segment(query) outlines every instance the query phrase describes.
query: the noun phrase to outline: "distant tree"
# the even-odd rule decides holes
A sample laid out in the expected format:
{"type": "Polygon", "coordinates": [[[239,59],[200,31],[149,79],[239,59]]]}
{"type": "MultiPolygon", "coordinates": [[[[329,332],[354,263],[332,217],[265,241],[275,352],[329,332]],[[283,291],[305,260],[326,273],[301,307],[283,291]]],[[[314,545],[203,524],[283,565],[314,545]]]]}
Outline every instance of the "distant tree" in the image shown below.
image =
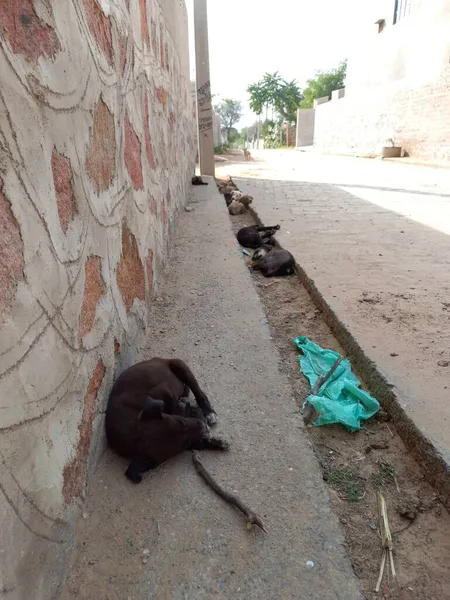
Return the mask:
{"type": "Polygon", "coordinates": [[[300,104],[303,98],[301,91],[295,80],[288,82],[281,77],[278,72],[272,74],[266,73],[262,79],[248,86],[247,91],[250,96],[250,107],[257,115],[261,115],[265,109],[265,120],[268,121],[268,112],[271,111],[271,121],[279,120],[287,120],[292,123],[296,118],[296,111],[300,104]]]}
{"type": "Polygon", "coordinates": [[[275,97],[274,105],[277,113],[284,121],[288,121],[290,124],[296,121],[296,117],[297,111],[303,99],[303,95],[295,80],[290,81],[292,82],[285,82],[284,80],[275,97]]]}
{"type": "Polygon", "coordinates": [[[344,87],[347,67],[347,61],[345,60],[336,68],[328,72],[318,71],[316,72],[315,76],[307,81],[307,86],[303,91],[304,100],[301,103],[301,108],[312,108],[315,99],[327,96],[330,97],[333,91],[344,87]]]}
{"type": "Polygon", "coordinates": [[[241,118],[243,113],[242,104],[241,102],[226,98],[215,107],[215,111],[220,115],[222,124],[222,128],[226,135],[228,143],[231,143],[230,136],[234,124],[236,124],[241,118]]]}

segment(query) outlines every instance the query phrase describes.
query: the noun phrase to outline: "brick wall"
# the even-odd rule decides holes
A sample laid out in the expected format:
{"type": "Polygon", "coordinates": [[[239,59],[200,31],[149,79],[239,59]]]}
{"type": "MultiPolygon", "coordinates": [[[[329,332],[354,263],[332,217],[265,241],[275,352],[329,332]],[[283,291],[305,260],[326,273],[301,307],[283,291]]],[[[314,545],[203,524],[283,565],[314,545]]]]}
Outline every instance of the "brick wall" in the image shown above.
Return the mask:
{"type": "MultiPolygon", "coordinates": [[[[349,57],[345,97],[317,107],[315,117],[315,131],[314,142],[321,150],[378,154],[387,137],[392,138],[412,156],[422,159],[442,161],[450,161],[449,139],[450,109],[450,35],[450,4],[444,0],[429,0],[422,3],[414,3],[411,15],[379,34],[363,30],[364,36],[359,39],[354,53],[349,57]]],[[[380,17],[387,17],[391,10],[380,8],[380,17]]]]}
{"type": "Polygon", "coordinates": [[[170,0],[13,0],[0,9],[0,529],[1,533],[0,586],[2,599],[53,598],[64,571],[70,542],[86,489],[89,473],[103,447],[103,412],[114,374],[134,360],[147,323],[147,318],[179,213],[186,200],[195,157],[187,43],[187,18],[184,3],[170,0]]]}
{"type": "Polygon", "coordinates": [[[366,97],[348,97],[316,107],[314,142],[317,148],[330,152],[378,155],[387,138],[394,138],[396,145],[400,145],[409,155],[420,159],[444,162],[450,162],[450,67],[435,81],[424,86],[392,92],[385,89],[366,97]]]}

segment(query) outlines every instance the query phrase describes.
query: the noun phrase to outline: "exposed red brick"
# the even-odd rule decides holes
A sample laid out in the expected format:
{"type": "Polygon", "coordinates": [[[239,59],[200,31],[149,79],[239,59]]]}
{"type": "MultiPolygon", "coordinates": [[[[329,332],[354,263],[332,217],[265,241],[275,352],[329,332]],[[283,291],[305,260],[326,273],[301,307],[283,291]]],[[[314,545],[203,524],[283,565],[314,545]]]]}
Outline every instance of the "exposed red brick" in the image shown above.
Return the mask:
{"type": "Polygon", "coordinates": [[[122,37],[119,39],[120,55],[120,65],[121,73],[123,74],[125,70],[126,65],[127,51],[127,39],[122,37]]]}
{"type": "Polygon", "coordinates": [[[120,344],[118,340],[116,339],[114,339],[114,353],[116,357],[120,352],[120,344]]]}
{"type": "Polygon", "coordinates": [[[80,315],[79,332],[79,342],[85,335],[90,332],[94,323],[97,304],[101,298],[106,292],[106,287],[101,272],[101,258],[98,256],[90,256],[85,263],[85,279],[83,301],[80,315]]]}
{"type": "Polygon", "coordinates": [[[13,52],[24,55],[27,59],[36,64],[40,56],[54,57],[61,48],[58,38],[54,30],[48,25],[39,19],[34,10],[32,0],[11,0],[0,7],[0,29],[10,44],[13,52]]]}
{"type": "Polygon", "coordinates": [[[146,0],[139,0],[140,6],[141,22],[141,26],[142,36],[144,41],[147,45],[147,47],[150,47],[150,41],[148,25],[147,17],[146,0]]]}
{"type": "Polygon", "coordinates": [[[77,208],[73,190],[72,179],[72,173],[70,160],[55,150],[53,150],[51,162],[56,198],[58,213],[62,230],[66,233],[70,223],[77,212],[77,208]]]}
{"type": "Polygon", "coordinates": [[[160,63],[162,68],[164,68],[164,30],[162,22],[160,25],[160,63]]]}
{"type": "Polygon", "coordinates": [[[150,249],[147,255],[146,260],[147,281],[148,283],[148,291],[149,295],[151,295],[153,288],[153,251],[154,250],[150,249]]]}
{"type": "Polygon", "coordinates": [[[163,106],[164,110],[166,109],[167,99],[167,93],[165,89],[161,87],[162,88],[156,88],[155,93],[156,91],[156,96],[161,105],[163,106]]]}
{"type": "Polygon", "coordinates": [[[127,311],[131,309],[135,298],[145,300],[145,279],[143,266],[139,256],[136,239],[124,224],[122,230],[122,255],[117,268],[117,272],[116,281],[127,311]]]}
{"type": "Polygon", "coordinates": [[[96,38],[97,42],[111,65],[113,64],[113,50],[111,28],[111,24],[108,17],[103,12],[98,0],[84,0],[88,25],[91,34],[96,38]]]}
{"type": "Polygon", "coordinates": [[[169,53],[168,46],[167,42],[165,43],[164,52],[165,66],[166,70],[169,70],[169,53]]]}
{"type": "Polygon", "coordinates": [[[125,164],[133,184],[133,188],[137,190],[143,188],[143,178],[141,158],[141,145],[138,137],[133,128],[129,119],[128,114],[125,114],[125,148],[124,152],[125,156],[125,164]]]}
{"type": "Polygon", "coordinates": [[[86,460],[88,456],[92,436],[93,422],[95,414],[95,402],[98,391],[101,386],[106,370],[103,362],[99,360],[92,376],[85,396],[82,417],[78,427],[79,433],[79,438],[75,452],[75,455],[71,462],[65,465],[63,472],[63,496],[66,503],[70,504],[75,497],[82,497],[83,495],[85,484],[86,460]]]}
{"type": "Polygon", "coordinates": [[[10,309],[13,300],[16,292],[18,281],[24,278],[24,266],[23,243],[21,237],[19,225],[11,209],[11,206],[3,191],[3,181],[0,177],[0,323],[5,312],[10,309]]]}
{"type": "Polygon", "coordinates": [[[151,21],[151,31],[152,33],[151,38],[153,53],[157,59],[158,49],[157,28],[156,23],[152,18],[151,21]]]}
{"type": "Polygon", "coordinates": [[[108,189],[112,182],[115,171],[116,149],[115,126],[113,116],[101,98],[95,109],[93,117],[93,125],[91,130],[88,151],[86,161],[86,168],[97,194],[108,189]]]}
{"type": "Polygon", "coordinates": [[[157,204],[155,198],[151,195],[149,195],[149,199],[150,209],[152,215],[155,216],[157,215],[157,204]]]}
{"type": "Polygon", "coordinates": [[[148,97],[146,93],[144,104],[144,132],[146,148],[147,158],[148,164],[151,169],[155,169],[157,165],[155,160],[153,148],[150,135],[149,122],[149,116],[148,97]]]}

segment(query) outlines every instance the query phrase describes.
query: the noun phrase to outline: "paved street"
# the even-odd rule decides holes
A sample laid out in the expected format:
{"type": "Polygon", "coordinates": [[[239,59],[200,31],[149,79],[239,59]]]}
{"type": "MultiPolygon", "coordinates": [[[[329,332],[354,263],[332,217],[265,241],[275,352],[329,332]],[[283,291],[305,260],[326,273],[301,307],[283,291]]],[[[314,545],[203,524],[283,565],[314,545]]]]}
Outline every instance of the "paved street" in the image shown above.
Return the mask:
{"type": "Polygon", "coordinates": [[[263,151],[252,153],[257,160],[247,163],[217,163],[216,176],[231,174],[244,192],[254,195],[254,210],[264,224],[281,223],[282,229],[278,238],[282,246],[291,251],[318,294],[330,308],[334,319],[349,335],[350,345],[358,346],[365,359],[366,373],[371,373],[371,364],[376,364],[377,372],[385,378],[384,387],[375,376],[373,383],[383,397],[392,388],[396,397],[400,429],[413,446],[420,437],[423,443],[418,451],[427,468],[434,469],[435,481],[447,480],[450,455],[450,170],[387,161],[328,156],[296,151],[263,151]]]}

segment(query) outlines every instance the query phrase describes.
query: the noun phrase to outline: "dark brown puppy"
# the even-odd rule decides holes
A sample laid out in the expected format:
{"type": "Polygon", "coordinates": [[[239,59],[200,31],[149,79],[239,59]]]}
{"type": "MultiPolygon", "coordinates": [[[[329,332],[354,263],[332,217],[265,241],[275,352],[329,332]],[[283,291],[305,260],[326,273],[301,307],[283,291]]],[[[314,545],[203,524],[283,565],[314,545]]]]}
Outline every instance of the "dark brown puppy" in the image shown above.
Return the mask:
{"type": "Polygon", "coordinates": [[[295,260],[292,254],[286,250],[274,248],[270,245],[266,244],[256,250],[252,257],[250,267],[261,272],[265,277],[280,276],[286,276],[295,273],[295,260]]]}
{"type": "Polygon", "coordinates": [[[238,241],[243,247],[256,249],[266,244],[273,244],[272,236],[280,229],[280,225],[266,227],[254,226],[244,227],[239,230],[236,235],[238,241]]]}
{"type": "Polygon", "coordinates": [[[156,467],[172,457],[188,449],[207,449],[226,450],[228,446],[225,441],[210,437],[209,424],[217,423],[217,416],[205,394],[187,365],[182,360],[154,358],[135,365],[124,371],[115,382],[108,401],[105,424],[108,443],[116,453],[131,460],[126,475],[137,484],[142,480],[141,473],[156,467]],[[180,400],[187,397],[191,389],[199,407],[192,407],[189,402],[180,400]]]}
{"type": "Polygon", "coordinates": [[[191,181],[192,185],[208,185],[208,183],[203,181],[201,177],[202,176],[193,176],[191,181]]]}

